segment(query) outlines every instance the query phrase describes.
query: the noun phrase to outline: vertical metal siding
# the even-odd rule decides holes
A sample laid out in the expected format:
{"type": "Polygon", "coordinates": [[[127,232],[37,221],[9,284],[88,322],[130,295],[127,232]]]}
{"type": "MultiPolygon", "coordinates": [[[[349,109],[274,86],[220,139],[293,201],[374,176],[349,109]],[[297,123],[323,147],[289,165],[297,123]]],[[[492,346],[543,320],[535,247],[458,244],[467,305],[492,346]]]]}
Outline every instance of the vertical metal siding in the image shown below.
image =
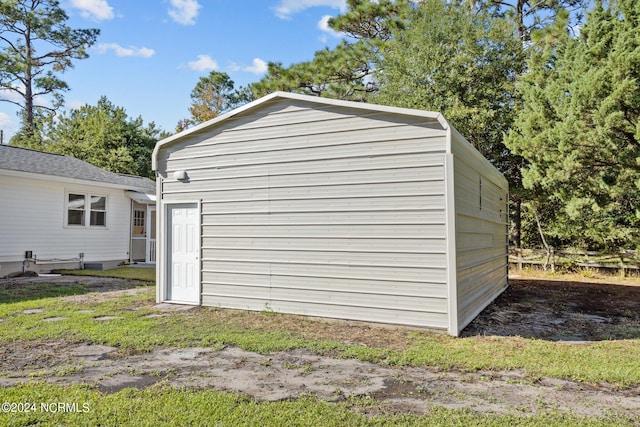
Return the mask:
{"type": "Polygon", "coordinates": [[[463,329],[470,322],[507,287],[507,266],[506,225],[508,220],[507,203],[508,186],[503,176],[485,159],[457,134],[452,146],[454,156],[455,182],[457,285],[458,303],[459,330],[463,329]]]}
{"type": "Polygon", "coordinates": [[[162,199],[166,201],[185,199],[202,200],[202,300],[204,305],[256,310],[270,309],[283,312],[443,328],[448,326],[445,221],[444,160],[446,131],[436,121],[420,117],[402,116],[376,111],[366,112],[293,100],[278,100],[238,115],[209,130],[189,135],[183,140],[160,150],[157,169],[162,176],[162,199]],[[172,175],[175,170],[187,170],[189,182],[177,182],[172,175]]]}

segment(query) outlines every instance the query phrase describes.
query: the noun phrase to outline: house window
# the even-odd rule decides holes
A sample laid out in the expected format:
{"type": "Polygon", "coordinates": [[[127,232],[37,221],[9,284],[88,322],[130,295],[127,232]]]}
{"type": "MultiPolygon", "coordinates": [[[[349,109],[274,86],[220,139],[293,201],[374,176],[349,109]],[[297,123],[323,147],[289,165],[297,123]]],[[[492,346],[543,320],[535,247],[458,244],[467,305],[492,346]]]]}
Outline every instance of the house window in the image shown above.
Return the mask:
{"type": "Polygon", "coordinates": [[[145,236],[145,216],[146,212],[143,210],[134,210],[133,229],[133,234],[137,236],[145,236]]]}
{"type": "Polygon", "coordinates": [[[102,196],[93,196],[92,194],[91,199],[90,226],[106,226],[106,197],[102,196]]]}
{"type": "Polygon", "coordinates": [[[107,197],[95,195],[86,194],[68,193],[67,198],[67,226],[87,226],[87,224],[92,227],[106,227],[107,197]]]}
{"type": "Polygon", "coordinates": [[[76,225],[85,226],[85,195],[73,194],[68,194],[68,220],[67,225],[76,225]]]}

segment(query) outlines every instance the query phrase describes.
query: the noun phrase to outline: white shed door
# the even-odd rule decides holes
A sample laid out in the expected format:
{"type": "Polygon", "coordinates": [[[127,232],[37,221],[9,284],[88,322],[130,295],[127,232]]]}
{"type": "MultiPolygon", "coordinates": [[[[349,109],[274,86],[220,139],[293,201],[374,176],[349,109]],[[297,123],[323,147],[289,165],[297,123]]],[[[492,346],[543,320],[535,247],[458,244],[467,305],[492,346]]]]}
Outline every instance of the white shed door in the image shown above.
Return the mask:
{"type": "Polygon", "coordinates": [[[200,303],[199,288],[199,280],[200,276],[199,259],[200,248],[198,211],[197,204],[181,204],[179,205],[169,205],[167,209],[168,228],[167,253],[168,258],[167,262],[168,268],[167,274],[168,280],[168,296],[170,301],[196,304],[200,303]]]}

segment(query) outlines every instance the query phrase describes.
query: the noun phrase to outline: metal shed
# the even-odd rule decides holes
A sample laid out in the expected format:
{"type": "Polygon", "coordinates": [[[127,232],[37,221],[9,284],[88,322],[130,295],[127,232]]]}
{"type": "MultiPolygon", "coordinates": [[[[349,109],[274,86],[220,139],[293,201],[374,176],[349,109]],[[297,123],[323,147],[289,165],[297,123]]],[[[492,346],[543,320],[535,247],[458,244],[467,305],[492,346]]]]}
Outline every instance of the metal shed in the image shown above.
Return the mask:
{"type": "Polygon", "coordinates": [[[259,310],[440,328],[455,336],[507,287],[507,180],[438,113],[276,92],[186,131],[158,142],[153,153],[153,168],[157,173],[158,222],[157,301],[259,310]]]}

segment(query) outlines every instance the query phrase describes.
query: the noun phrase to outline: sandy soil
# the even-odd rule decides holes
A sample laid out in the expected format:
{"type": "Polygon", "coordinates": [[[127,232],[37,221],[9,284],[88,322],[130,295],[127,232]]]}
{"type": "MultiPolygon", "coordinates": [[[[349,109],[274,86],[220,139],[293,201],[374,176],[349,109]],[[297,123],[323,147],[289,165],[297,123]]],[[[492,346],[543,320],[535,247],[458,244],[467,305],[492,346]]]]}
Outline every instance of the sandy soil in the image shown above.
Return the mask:
{"type": "MultiPolygon", "coordinates": [[[[434,405],[455,408],[467,408],[482,413],[528,414],[555,410],[593,417],[616,413],[634,416],[640,412],[640,387],[618,390],[605,386],[598,387],[570,381],[546,378],[533,382],[517,371],[492,372],[442,372],[432,368],[388,367],[365,362],[324,357],[305,350],[297,350],[263,355],[245,351],[235,347],[214,348],[163,348],[143,355],[123,356],[114,347],[61,341],[15,342],[0,348],[0,386],[10,386],[19,382],[46,381],[57,384],[82,383],[93,385],[107,394],[128,387],[144,388],[159,383],[180,386],[244,393],[258,400],[276,401],[311,394],[327,400],[353,402],[352,398],[364,399],[375,404],[354,404],[354,410],[371,414],[425,413],[434,405]]],[[[614,338],[640,327],[640,287],[606,285],[591,283],[526,280],[514,280],[511,287],[464,331],[464,335],[517,335],[559,341],[581,343],[614,338]]],[[[112,298],[124,292],[153,292],[148,288],[104,293],[99,295],[78,295],[64,298],[112,298]]],[[[362,324],[374,336],[392,335],[399,330],[380,325],[362,324]]],[[[359,326],[355,322],[333,322],[335,330],[346,334],[359,326]]]]}

